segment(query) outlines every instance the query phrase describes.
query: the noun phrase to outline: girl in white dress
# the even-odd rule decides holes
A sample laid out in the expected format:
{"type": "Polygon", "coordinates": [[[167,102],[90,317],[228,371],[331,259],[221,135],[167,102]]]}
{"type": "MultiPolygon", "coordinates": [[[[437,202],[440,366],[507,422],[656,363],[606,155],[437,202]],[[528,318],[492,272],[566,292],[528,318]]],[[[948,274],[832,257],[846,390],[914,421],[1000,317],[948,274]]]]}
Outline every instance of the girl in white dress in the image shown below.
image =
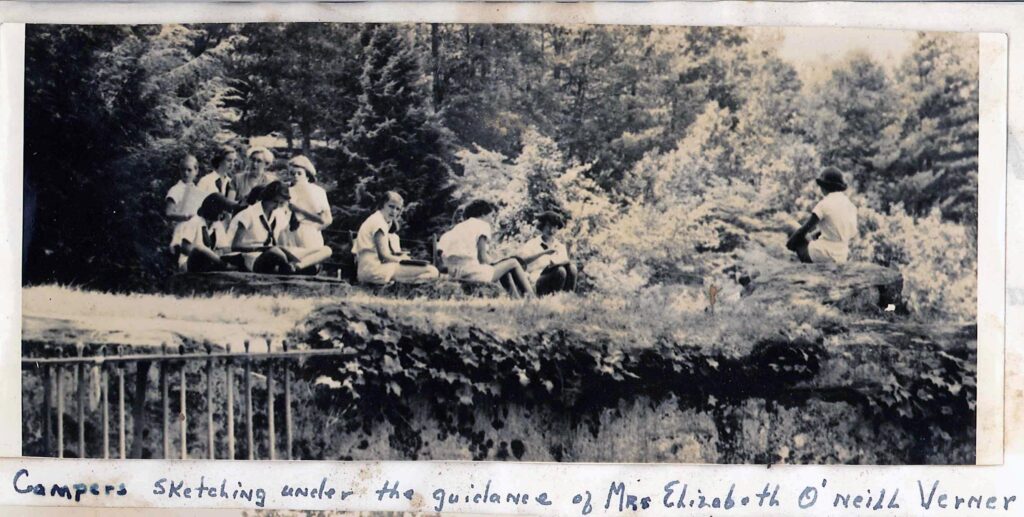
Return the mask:
{"type": "Polygon", "coordinates": [[[392,224],[399,218],[404,206],[404,201],[398,193],[390,191],[385,194],[384,201],[380,208],[365,220],[360,227],[352,249],[357,265],[357,279],[362,283],[382,285],[393,281],[401,283],[421,283],[436,280],[440,273],[434,266],[422,261],[410,260],[407,254],[395,252],[392,244],[394,240],[389,235],[392,224]]]}
{"type": "Polygon", "coordinates": [[[286,215],[290,225],[282,236],[281,245],[289,248],[292,253],[299,257],[306,267],[316,266],[331,256],[332,251],[325,243],[321,231],[333,222],[331,210],[325,190],[315,183],[317,171],[311,161],[303,155],[299,155],[288,161],[289,193],[291,198],[286,215]]]}
{"type": "Polygon", "coordinates": [[[512,297],[519,297],[525,294],[530,297],[535,296],[534,287],[517,258],[508,258],[492,263],[489,254],[489,243],[491,239],[491,220],[496,207],[481,199],[470,203],[463,212],[464,220],[442,235],[438,243],[438,248],[451,278],[468,282],[486,283],[501,282],[512,297]]]}
{"type": "Polygon", "coordinates": [[[181,179],[170,189],[165,197],[165,215],[177,225],[190,219],[195,216],[207,193],[199,189],[195,183],[198,173],[198,162],[194,155],[187,154],[181,162],[181,179]]]}

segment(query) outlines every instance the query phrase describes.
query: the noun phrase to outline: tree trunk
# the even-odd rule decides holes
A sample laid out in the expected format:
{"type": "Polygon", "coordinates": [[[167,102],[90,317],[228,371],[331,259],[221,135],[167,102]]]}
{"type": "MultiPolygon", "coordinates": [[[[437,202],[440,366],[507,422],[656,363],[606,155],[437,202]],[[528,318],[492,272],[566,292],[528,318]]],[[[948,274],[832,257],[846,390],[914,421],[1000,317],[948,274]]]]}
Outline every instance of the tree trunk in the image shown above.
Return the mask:
{"type": "Polygon", "coordinates": [[[440,42],[439,23],[431,23],[431,48],[432,72],[433,76],[432,81],[432,90],[434,110],[437,111],[441,104],[442,100],[441,70],[439,52],[440,42]]]}
{"type": "Polygon", "coordinates": [[[302,140],[302,153],[308,157],[311,153],[311,131],[312,131],[310,122],[304,117],[300,122],[300,128],[302,140]]]}

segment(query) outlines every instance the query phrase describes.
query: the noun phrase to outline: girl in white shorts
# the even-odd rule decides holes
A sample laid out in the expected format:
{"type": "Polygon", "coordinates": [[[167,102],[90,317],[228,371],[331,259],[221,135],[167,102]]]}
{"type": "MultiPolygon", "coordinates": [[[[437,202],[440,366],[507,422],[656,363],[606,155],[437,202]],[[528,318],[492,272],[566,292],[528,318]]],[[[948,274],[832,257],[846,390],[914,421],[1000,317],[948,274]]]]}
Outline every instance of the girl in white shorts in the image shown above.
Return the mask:
{"type": "Polygon", "coordinates": [[[814,207],[810,216],[803,226],[792,235],[787,243],[787,248],[795,252],[802,263],[832,263],[843,264],[848,260],[850,240],[857,235],[858,229],[856,207],[843,192],[848,188],[841,172],[834,167],[827,167],[816,180],[824,196],[814,207]],[[808,240],[808,234],[816,228],[821,232],[816,239],[808,240]]]}
{"type": "Polygon", "coordinates": [[[469,204],[463,212],[464,220],[442,235],[438,243],[438,248],[451,277],[461,281],[481,283],[501,282],[512,297],[519,297],[525,294],[531,297],[535,296],[534,289],[520,262],[514,258],[507,258],[491,264],[488,254],[489,241],[492,237],[490,220],[493,216],[495,207],[486,201],[478,200],[469,204]]]}

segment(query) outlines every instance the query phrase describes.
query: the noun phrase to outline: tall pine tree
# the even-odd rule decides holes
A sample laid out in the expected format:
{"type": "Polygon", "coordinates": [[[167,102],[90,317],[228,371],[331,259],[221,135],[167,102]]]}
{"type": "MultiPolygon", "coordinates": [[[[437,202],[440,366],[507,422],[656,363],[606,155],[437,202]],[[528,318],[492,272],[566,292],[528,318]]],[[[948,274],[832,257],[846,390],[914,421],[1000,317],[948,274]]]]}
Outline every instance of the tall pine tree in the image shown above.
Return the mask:
{"type": "Polygon", "coordinates": [[[352,195],[366,217],[387,189],[403,192],[407,202],[407,225],[405,233],[423,237],[447,224],[451,193],[448,178],[454,158],[450,134],[439,122],[429,103],[429,95],[421,80],[423,76],[420,63],[406,31],[392,24],[366,26],[359,36],[363,63],[359,83],[358,107],[348,123],[347,130],[340,138],[347,175],[352,181],[352,191],[337,193],[341,196],[352,195]]]}
{"type": "Polygon", "coordinates": [[[891,174],[900,181],[898,188],[892,190],[893,202],[902,200],[913,213],[924,214],[933,206],[939,206],[945,218],[972,223],[976,215],[978,176],[978,70],[976,38],[964,38],[950,34],[920,33],[897,75],[898,84],[906,110],[899,142],[899,155],[890,166],[891,174]]]}

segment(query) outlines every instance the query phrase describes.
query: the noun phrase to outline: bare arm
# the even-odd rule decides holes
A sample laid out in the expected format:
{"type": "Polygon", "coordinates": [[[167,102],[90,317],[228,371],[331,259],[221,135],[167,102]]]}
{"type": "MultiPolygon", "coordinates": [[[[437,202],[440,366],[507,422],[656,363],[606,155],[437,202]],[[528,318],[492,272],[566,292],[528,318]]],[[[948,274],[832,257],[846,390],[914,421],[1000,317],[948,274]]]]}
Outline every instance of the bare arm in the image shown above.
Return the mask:
{"type": "Polygon", "coordinates": [[[309,220],[321,225],[321,228],[328,226],[332,221],[332,217],[329,209],[319,213],[314,213],[298,206],[290,203],[289,206],[292,211],[302,215],[309,220]]]}
{"type": "Polygon", "coordinates": [[[556,253],[554,249],[549,248],[538,253],[531,255],[524,256],[520,255],[517,256],[524,265],[528,264],[544,256],[556,253]]]}
{"type": "Polygon", "coordinates": [[[404,258],[396,255],[392,253],[386,236],[383,230],[378,230],[374,235],[374,243],[378,257],[382,263],[399,262],[404,258]]]}
{"type": "Polygon", "coordinates": [[[817,225],[819,221],[818,216],[812,213],[806,221],[797,231],[792,234],[787,242],[787,249],[794,250],[799,242],[799,241],[806,240],[807,236],[817,225]]]}

